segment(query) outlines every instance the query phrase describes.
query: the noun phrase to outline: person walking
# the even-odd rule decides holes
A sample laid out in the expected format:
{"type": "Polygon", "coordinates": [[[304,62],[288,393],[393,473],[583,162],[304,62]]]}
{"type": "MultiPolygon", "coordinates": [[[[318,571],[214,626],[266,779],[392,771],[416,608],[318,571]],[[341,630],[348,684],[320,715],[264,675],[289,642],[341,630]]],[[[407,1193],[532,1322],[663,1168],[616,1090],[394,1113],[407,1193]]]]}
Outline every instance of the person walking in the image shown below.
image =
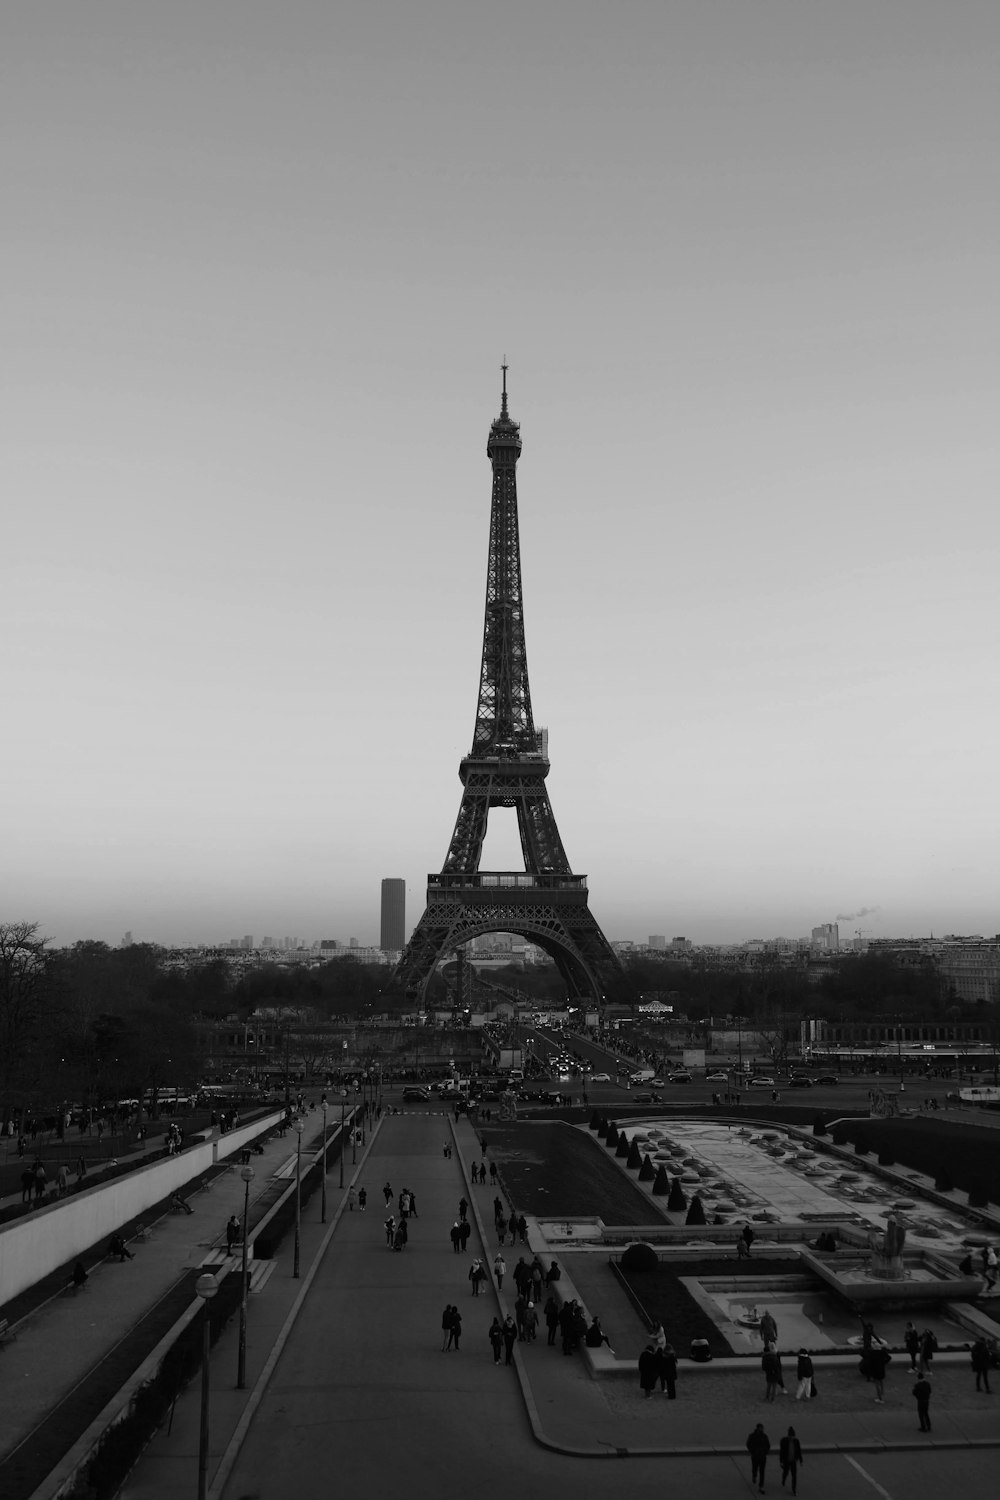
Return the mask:
{"type": "Polygon", "coordinates": [[[358,1206],[361,1213],[365,1212],[367,1200],[367,1193],[365,1188],[361,1187],[358,1192],[358,1206]]]}
{"type": "Polygon", "coordinates": [[[502,1289],[504,1276],[506,1272],[506,1264],[502,1254],[498,1251],[494,1258],[493,1265],[493,1269],[496,1280],[498,1291],[502,1289]]]}
{"type": "Polygon", "coordinates": [[[648,1343],[638,1357],[638,1367],[640,1387],[643,1393],[644,1399],[651,1399],[657,1380],[657,1367],[656,1352],[652,1343],[648,1343]]]}
{"type": "Polygon", "coordinates": [[[534,1342],[537,1336],[538,1315],[534,1302],[528,1300],[523,1319],[525,1341],[534,1342]]]}
{"type": "Polygon", "coordinates": [[[496,1315],[488,1331],[488,1337],[493,1351],[495,1367],[501,1364],[501,1353],[503,1345],[503,1327],[496,1315]]]}
{"type": "Polygon", "coordinates": [[[485,1270],[480,1260],[476,1257],[471,1264],[468,1276],[472,1286],[472,1295],[477,1298],[480,1294],[481,1284],[485,1277],[485,1270]]]}
{"type": "Polygon", "coordinates": [[[130,1260],[134,1258],[132,1254],[128,1249],[123,1237],[120,1233],[113,1236],[109,1245],[108,1256],[117,1256],[119,1263],[123,1263],[126,1259],[130,1260]]]}
{"type": "Polygon", "coordinates": [[[353,1185],[351,1185],[348,1190],[348,1207],[350,1212],[353,1212],[356,1200],[356,1191],[353,1185]]]}
{"type": "Polygon", "coordinates": [[[921,1372],[912,1389],[912,1394],[916,1402],[920,1430],[926,1432],[931,1431],[931,1424],[929,1412],[931,1393],[931,1385],[926,1372],[921,1372]]]}
{"type": "Polygon", "coordinates": [[[389,1248],[392,1248],[395,1235],[395,1220],[394,1215],[390,1213],[384,1222],[384,1226],[386,1237],[386,1243],[389,1248]]]}
{"type": "Polygon", "coordinates": [[[814,1370],[813,1363],[806,1349],[802,1347],[798,1352],[796,1372],[797,1384],[795,1397],[796,1401],[810,1399],[814,1370]]]}
{"type": "Polygon", "coordinates": [[[517,1243],[517,1229],[518,1221],[516,1212],[512,1209],[509,1217],[507,1221],[507,1231],[510,1237],[512,1247],[517,1243]]]}
{"type": "Polygon", "coordinates": [[[991,1393],[989,1382],[989,1371],[991,1363],[991,1357],[989,1347],[984,1337],[980,1336],[974,1343],[971,1350],[971,1364],[976,1376],[976,1390],[991,1393]]]}
{"type": "Polygon", "coordinates": [[[460,1313],[457,1306],[453,1306],[450,1333],[450,1339],[449,1348],[453,1347],[457,1353],[460,1348],[460,1339],[462,1331],[462,1321],[460,1313]]]}
{"type": "Polygon", "coordinates": [[[509,1366],[514,1364],[514,1349],[518,1339],[517,1326],[512,1317],[509,1313],[504,1322],[502,1332],[505,1354],[505,1365],[509,1366]]]}
{"type": "Polygon", "coordinates": [[[869,1379],[873,1381],[875,1386],[875,1404],[883,1404],[884,1390],[884,1380],[890,1356],[888,1351],[882,1344],[874,1344],[867,1357],[867,1366],[869,1374],[869,1379]]]}
{"type": "Polygon", "coordinates": [[[235,1247],[240,1240],[241,1236],[241,1228],[239,1219],[235,1214],[230,1216],[226,1226],[227,1252],[231,1256],[234,1252],[235,1247]]]}
{"type": "Polygon", "coordinates": [[[903,1342],[910,1361],[910,1373],[917,1373],[917,1362],[920,1349],[920,1336],[913,1323],[908,1321],[905,1328],[903,1342]]]}
{"type": "Polygon", "coordinates": [[[559,1321],[559,1307],[554,1295],[550,1294],[544,1305],[543,1314],[548,1331],[547,1342],[548,1346],[555,1346],[559,1321]]]}
{"type": "Polygon", "coordinates": [[[450,1236],[453,1247],[453,1252],[459,1254],[461,1250],[461,1232],[458,1220],[453,1223],[450,1232],[450,1236]]]}
{"type": "Polygon", "coordinates": [[[745,1246],[746,1257],[750,1257],[752,1244],[755,1238],[754,1232],[748,1221],[743,1228],[741,1237],[745,1246]]]}
{"type": "Polygon", "coordinates": [[[383,1188],[383,1194],[387,1210],[391,1204],[393,1196],[393,1191],[390,1183],[387,1180],[383,1188]]]}
{"type": "Polygon", "coordinates": [[[748,1436],[745,1445],[751,1459],[752,1484],[756,1482],[760,1493],[764,1493],[764,1483],[767,1457],[770,1450],[770,1441],[762,1423],[757,1423],[754,1429],[748,1436]]]}
{"type": "Polygon", "coordinates": [[[784,1487],[787,1478],[791,1477],[791,1495],[797,1495],[797,1469],[804,1461],[800,1440],[796,1436],[794,1427],[790,1426],[786,1435],[781,1438],[779,1446],[779,1461],[781,1469],[781,1483],[784,1487]]]}
{"type": "Polygon", "coordinates": [[[773,1402],[779,1382],[780,1367],[775,1346],[769,1343],[765,1348],[761,1358],[761,1368],[765,1377],[765,1401],[773,1402]]]}
{"type": "Polygon", "coordinates": [[[466,1221],[469,1204],[464,1195],[460,1199],[458,1207],[459,1209],[459,1216],[461,1221],[466,1221]]]}
{"type": "Polygon", "coordinates": [[[472,1231],[471,1225],[467,1219],[464,1219],[459,1222],[459,1230],[461,1251],[464,1253],[472,1231]]]}
{"type": "Polygon", "coordinates": [[[445,1352],[450,1345],[451,1339],[451,1327],[453,1308],[451,1304],[447,1304],[442,1314],[441,1324],[443,1336],[441,1350],[441,1352],[445,1352]]]}

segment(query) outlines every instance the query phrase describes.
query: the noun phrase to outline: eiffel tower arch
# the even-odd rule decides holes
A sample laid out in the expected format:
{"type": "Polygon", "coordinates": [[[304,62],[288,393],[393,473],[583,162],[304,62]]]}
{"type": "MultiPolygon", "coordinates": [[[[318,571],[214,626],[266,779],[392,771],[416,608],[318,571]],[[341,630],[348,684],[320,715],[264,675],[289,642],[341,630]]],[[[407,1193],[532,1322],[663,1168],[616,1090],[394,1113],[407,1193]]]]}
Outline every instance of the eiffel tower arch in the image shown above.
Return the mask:
{"type": "Polygon", "coordinates": [[[545,784],[550,769],[545,733],[534,730],[525,645],[515,465],[521,453],[520,426],[509,417],[504,364],[501,414],[491,425],[487,446],[493,474],[485,617],[478,703],[472,747],[458,769],[464,793],[441,874],[428,875],[427,906],[400,960],[394,978],[412,1004],[421,1004],[436,964],[458,946],[489,932],[512,932],[537,945],[555,960],[570,998],[597,1004],[621,976],[619,962],[589,908],[586,876],[573,873],[563,847],[545,784]],[[524,863],[523,871],[482,872],[480,863],[490,810],[496,806],[515,809],[524,863]]]}

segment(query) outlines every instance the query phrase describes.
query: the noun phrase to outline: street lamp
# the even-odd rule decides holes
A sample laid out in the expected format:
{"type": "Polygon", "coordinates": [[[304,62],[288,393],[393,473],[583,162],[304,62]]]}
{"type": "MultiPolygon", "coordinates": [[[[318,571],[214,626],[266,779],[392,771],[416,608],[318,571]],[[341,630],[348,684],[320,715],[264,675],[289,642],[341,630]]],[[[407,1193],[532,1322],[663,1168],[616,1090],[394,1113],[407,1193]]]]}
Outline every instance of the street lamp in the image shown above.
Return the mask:
{"type": "Polygon", "coordinates": [[[304,1125],[302,1119],[298,1118],[295,1122],[295,1129],[297,1136],[296,1167],[295,1235],[294,1244],[293,1278],[298,1278],[300,1274],[300,1240],[301,1206],[300,1184],[301,1142],[304,1125]]]}
{"type": "Polygon", "coordinates": [[[196,1294],[204,1301],[202,1353],[201,1413],[200,1428],[198,1484],[198,1500],[206,1500],[209,1441],[209,1375],[211,1336],[210,1315],[210,1301],[217,1294],[218,1285],[213,1275],[207,1273],[200,1276],[195,1285],[196,1294]]]}
{"type": "Polygon", "coordinates": [[[340,1176],[339,1185],[342,1190],[344,1186],[344,1154],[345,1146],[344,1141],[345,1119],[345,1110],[347,1095],[347,1089],[342,1087],[341,1092],[342,1113],[341,1118],[340,1147],[340,1176]]]}
{"type": "Polygon", "coordinates": [[[239,1328],[237,1388],[243,1390],[246,1385],[246,1344],[248,1289],[249,1186],[255,1175],[252,1165],[246,1164],[241,1169],[241,1176],[245,1186],[245,1202],[243,1224],[242,1270],[241,1302],[239,1328]]]}
{"type": "Polygon", "coordinates": [[[357,1158],[356,1154],[357,1144],[357,1106],[355,1105],[352,1115],[352,1165],[356,1165],[357,1158]]]}
{"type": "Polygon", "coordinates": [[[322,1099],[323,1133],[322,1168],[321,1220],[321,1222],[326,1223],[327,1215],[327,1114],[328,1106],[327,1097],[324,1092],[322,1099]]]}

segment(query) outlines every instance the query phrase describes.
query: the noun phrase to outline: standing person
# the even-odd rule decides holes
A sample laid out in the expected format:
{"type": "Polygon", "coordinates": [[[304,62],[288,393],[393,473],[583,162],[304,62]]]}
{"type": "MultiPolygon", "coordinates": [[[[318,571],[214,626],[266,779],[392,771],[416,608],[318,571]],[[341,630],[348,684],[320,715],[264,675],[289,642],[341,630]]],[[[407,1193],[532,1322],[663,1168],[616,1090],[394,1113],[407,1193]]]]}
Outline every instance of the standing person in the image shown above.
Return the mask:
{"type": "Polygon", "coordinates": [[[529,1299],[525,1312],[523,1321],[526,1341],[531,1342],[535,1341],[537,1335],[538,1317],[534,1302],[529,1299]]]}
{"type": "Polygon", "coordinates": [[[905,1328],[903,1343],[910,1361],[910,1373],[917,1373],[917,1363],[920,1347],[920,1336],[913,1323],[908,1321],[905,1328]]]}
{"type": "Polygon", "coordinates": [[[761,1368],[765,1376],[765,1401],[773,1402],[779,1382],[780,1367],[776,1349],[770,1342],[765,1348],[761,1361],[761,1368]]]}
{"type": "Polygon", "coordinates": [[[392,1248],[395,1234],[395,1220],[394,1215],[390,1213],[384,1222],[384,1227],[386,1235],[386,1243],[389,1248],[392,1248]]]}
{"type": "Polygon", "coordinates": [[[505,1212],[503,1202],[499,1196],[495,1196],[493,1203],[494,1211],[494,1220],[498,1231],[502,1232],[505,1226],[505,1212]]]}
{"type": "Polygon", "coordinates": [[[776,1321],[770,1311],[765,1310],[760,1317],[759,1326],[759,1333],[764,1347],[772,1343],[777,1345],[778,1331],[776,1321]]]}
{"type": "Polygon", "coordinates": [[[495,1365],[499,1366],[501,1362],[501,1353],[503,1342],[503,1328],[498,1317],[495,1316],[488,1332],[488,1336],[493,1352],[495,1365]]]}
{"type": "Polygon", "coordinates": [[[461,1232],[458,1220],[453,1223],[450,1232],[450,1236],[454,1253],[460,1253],[461,1247],[461,1232]]]}
{"type": "Polygon", "coordinates": [[[65,1163],[60,1165],[57,1175],[57,1181],[58,1195],[61,1199],[66,1194],[68,1187],[69,1169],[65,1163]]]}
{"type": "Polygon", "coordinates": [[[764,1482],[767,1457],[770,1450],[770,1441],[762,1423],[757,1423],[754,1429],[748,1436],[746,1442],[746,1448],[751,1457],[752,1473],[752,1484],[757,1483],[760,1493],[764,1493],[764,1482]]]}
{"type": "Polygon", "coordinates": [[[485,1277],[485,1270],[480,1260],[476,1257],[471,1264],[468,1276],[472,1286],[472,1295],[477,1298],[480,1294],[481,1284],[485,1277]]]}
{"type": "Polygon", "coordinates": [[[386,1208],[388,1209],[392,1201],[393,1195],[393,1191],[390,1183],[387,1180],[383,1188],[383,1194],[386,1208]]]}
{"type": "Polygon", "coordinates": [[[798,1353],[796,1370],[797,1386],[795,1397],[796,1401],[810,1399],[814,1370],[812,1360],[805,1348],[801,1348],[798,1353]]]}
{"type": "Polygon", "coordinates": [[[451,1325],[453,1310],[452,1305],[447,1304],[442,1314],[441,1324],[443,1336],[441,1350],[441,1352],[445,1352],[450,1345],[451,1339],[451,1325]]]}
{"type": "Polygon", "coordinates": [[[367,1193],[365,1188],[361,1187],[358,1192],[358,1201],[359,1211],[363,1213],[365,1211],[367,1199],[367,1193]]]}
{"type": "Polygon", "coordinates": [[[510,1236],[510,1241],[512,1246],[516,1244],[517,1240],[517,1229],[518,1221],[516,1213],[513,1208],[507,1221],[507,1231],[510,1236]]]}
{"type": "Polygon", "coordinates": [[[797,1494],[797,1467],[804,1462],[801,1445],[794,1428],[790,1426],[786,1435],[781,1438],[779,1446],[779,1460],[781,1468],[781,1482],[783,1486],[790,1475],[791,1481],[791,1492],[793,1496],[797,1494]]]}
{"type": "Polygon", "coordinates": [[[931,1429],[931,1423],[929,1413],[929,1407],[931,1395],[931,1385],[927,1374],[921,1371],[911,1393],[916,1401],[920,1430],[928,1433],[931,1429]]]}
{"type": "Polygon", "coordinates": [[[517,1224],[518,1235],[521,1244],[527,1245],[527,1220],[523,1213],[518,1217],[517,1224]]]}
{"type": "Polygon", "coordinates": [[[408,1242],[408,1229],[407,1220],[404,1218],[399,1221],[394,1238],[394,1249],[401,1250],[405,1249],[408,1242]]]}
{"type": "Polygon", "coordinates": [[[231,1256],[234,1252],[234,1248],[239,1241],[241,1236],[241,1228],[239,1219],[235,1214],[230,1216],[226,1226],[227,1252],[231,1256]]]}
{"type": "Polygon", "coordinates": [[[883,1404],[884,1388],[884,1381],[889,1359],[889,1351],[881,1344],[874,1344],[867,1357],[867,1366],[870,1379],[875,1383],[875,1404],[883,1404]]]}
{"type": "Polygon", "coordinates": [[[554,1295],[550,1294],[544,1305],[543,1311],[548,1333],[547,1342],[548,1346],[555,1346],[557,1331],[559,1325],[559,1307],[554,1295]]]}
{"type": "Polygon", "coordinates": [[[657,1367],[656,1352],[652,1343],[648,1343],[638,1357],[638,1367],[640,1386],[643,1393],[644,1399],[650,1399],[656,1386],[657,1376],[657,1367]]]}
{"type": "Polygon", "coordinates": [[[460,1198],[459,1205],[458,1204],[460,1220],[466,1221],[469,1204],[464,1195],[460,1198]]]}
{"type": "Polygon", "coordinates": [[[349,1211],[353,1212],[356,1200],[356,1191],[353,1185],[351,1185],[348,1190],[348,1205],[349,1211]]]}
{"type": "Polygon", "coordinates": [[[506,1264],[502,1255],[498,1250],[493,1262],[493,1268],[498,1290],[502,1290],[503,1280],[506,1270],[506,1264]]]}
{"type": "Polygon", "coordinates": [[[491,1160],[489,1165],[490,1179],[491,1185],[496,1183],[497,1179],[497,1168],[496,1163],[491,1160]]]}
{"type": "Polygon", "coordinates": [[[505,1351],[505,1364],[509,1366],[514,1364],[514,1350],[518,1337],[516,1324],[509,1313],[504,1321],[502,1333],[505,1351]]]}
{"type": "Polygon", "coordinates": [[[987,1393],[991,1393],[989,1382],[989,1373],[991,1358],[989,1347],[984,1337],[980,1336],[974,1343],[971,1350],[971,1364],[976,1376],[976,1392],[983,1390],[987,1393]]]}
{"type": "Polygon", "coordinates": [[[462,1331],[462,1321],[460,1313],[457,1306],[453,1306],[451,1328],[450,1332],[451,1336],[451,1341],[448,1347],[453,1347],[458,1353],[460,1346],[460,1339],[462,1331]]]}
{"type": "Polygon", "coordinates": [[[471,1225],[467,1219],[464,1219],[459,1222],[459,1231],[461,1251],[464,1253],[469,1239],[471,1235],[471,1225]]]}
{"type": "Polygon", "coordinates": [[[659,1378],[661,1393],[665,1391],[667,1399],[674,1400],[676,1397],[677,1357],[672,1344],[667,1343],[656,1351],[657,1372],[659,1378]]]}
{"type": "Polygon", "coordinates": [[[933,1358],[938,1346],[936,1337],[931,1329],[925,1328],[920,1337],[920,1347],[918,1363],[919,1372],[924,1375],[929,1374],[932,1366],[933,1358]]]}
{"type": "Polygon", "coordinates": [[[751,1247],[755,1237],[754,1232],[749,1222],[747,1222],[743,1229],[741,1237],[744,1243],[746,1256],[750,1258],[751,1252],[751,1247]]]}

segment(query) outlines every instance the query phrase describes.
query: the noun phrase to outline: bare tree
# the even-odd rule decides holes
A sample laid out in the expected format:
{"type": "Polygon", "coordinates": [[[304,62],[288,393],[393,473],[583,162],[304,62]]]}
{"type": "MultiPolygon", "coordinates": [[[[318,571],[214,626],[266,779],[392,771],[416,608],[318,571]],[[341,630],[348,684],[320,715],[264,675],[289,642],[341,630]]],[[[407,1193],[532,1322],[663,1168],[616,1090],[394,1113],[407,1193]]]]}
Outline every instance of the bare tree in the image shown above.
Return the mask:
{"type": "Polygon", "coordinates": [[[12,1110],[24,1107],[32,1102],[38,1088],[43,1065],[40,1049],[45,1030],[46,990],[52,955],[47,946],[49,939],[38,936],[38,923],[16,922],[0,924],[0,1113],[5,1123],[12,1110]]]}

